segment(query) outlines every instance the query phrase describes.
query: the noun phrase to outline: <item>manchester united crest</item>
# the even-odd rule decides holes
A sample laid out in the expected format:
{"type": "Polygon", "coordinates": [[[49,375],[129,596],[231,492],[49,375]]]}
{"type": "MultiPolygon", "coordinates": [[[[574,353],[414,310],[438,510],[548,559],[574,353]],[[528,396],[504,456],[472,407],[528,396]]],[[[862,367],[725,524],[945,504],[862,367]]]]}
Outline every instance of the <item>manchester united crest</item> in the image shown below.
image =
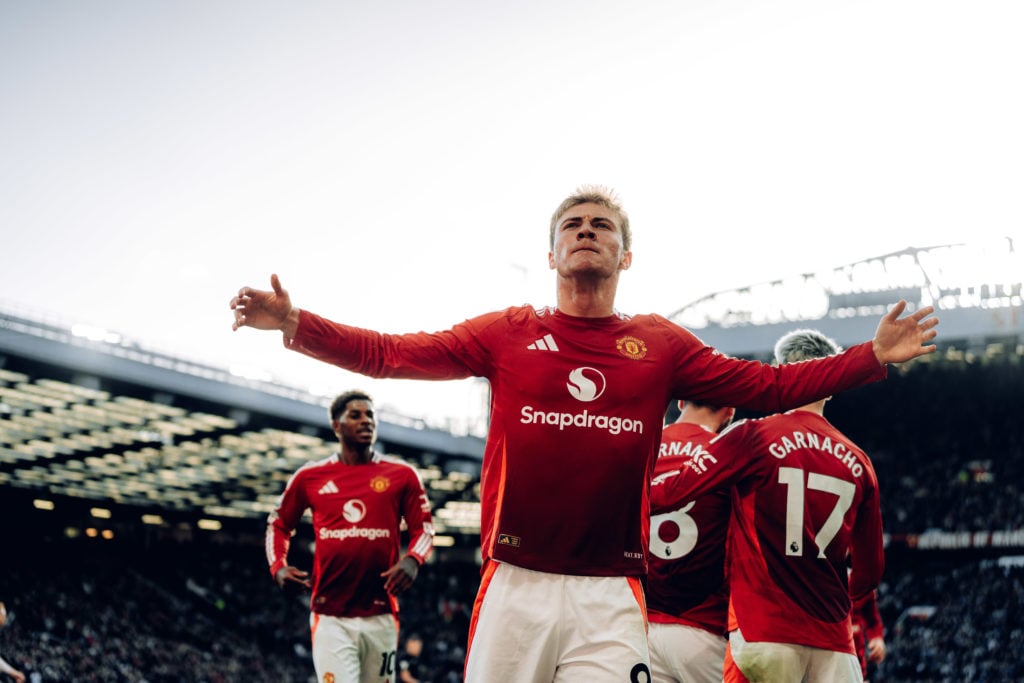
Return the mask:
{"type": "Polygon", "coordinates": [[[644,341],[632,336],[626,336],[616,340],[616,349],[623,355],[634,360],[639,360],[645,357],[647,353],[647,348],[644,341]]]}
{"type": "Polygon", "coordinates": [[[390,486],[390,481],[388,478],[381,476],[377,476],[372,479],[369,484],[372,490],[378,493],[381,493],[387,490],[390,486]]]}

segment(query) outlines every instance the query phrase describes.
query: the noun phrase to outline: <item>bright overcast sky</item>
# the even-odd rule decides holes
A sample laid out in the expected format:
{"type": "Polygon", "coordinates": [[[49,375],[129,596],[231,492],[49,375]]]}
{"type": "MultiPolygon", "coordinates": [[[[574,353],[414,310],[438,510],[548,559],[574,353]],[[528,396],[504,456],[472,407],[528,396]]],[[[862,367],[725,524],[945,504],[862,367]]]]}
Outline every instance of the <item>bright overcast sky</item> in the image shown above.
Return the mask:
{"type": "Polygon", "coordinates": [[[282,350],[277,334],[230,330],[229,298],[241,285],[267,286],[270,272],[278,272],[296,304],[341,321],[391,332],[441,329],[472,315],[520,303],[553,304],[555,281],[546,264],[550,211],[580,183],[600,183],[617,189],[634,225],[634,266],[620,281],[619,310],[668,314],[707,293],[822,269],[901,249],[1024,232],[1024,4],[1017,0],[968,2],[936,0],[611,2],[604,0],[330,2],[81,0],[0,0],[0,305],[109,328],[157,347],[218,365],[258,367],[289,383],[335,391],[359,385],[408,416],[464,416],[482,412],[481,391],[470,383],[371,382],[282,350]]]}

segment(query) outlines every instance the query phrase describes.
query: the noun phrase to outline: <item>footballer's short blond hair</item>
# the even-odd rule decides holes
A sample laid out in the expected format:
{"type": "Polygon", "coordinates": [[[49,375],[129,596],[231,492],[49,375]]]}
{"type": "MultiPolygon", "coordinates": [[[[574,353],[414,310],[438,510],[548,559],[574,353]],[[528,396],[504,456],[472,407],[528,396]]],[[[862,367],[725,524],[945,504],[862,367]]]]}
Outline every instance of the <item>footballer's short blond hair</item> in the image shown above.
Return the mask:
{"type": "Polygon", "coordinates": [[[631,251],[631,231],[628,216],[622,206],[621,201],[612,189],[600,185],[584,185],[577,188],[575,192],[564,200],[555,211],[551,219],[549,239],[549,246],[553,251],[557,225],[561,217],[570,209],[575,206],[586,203],[593,203],[612,210],[618,215],[623,242],[623,248],[625,252],[631,251]]]}

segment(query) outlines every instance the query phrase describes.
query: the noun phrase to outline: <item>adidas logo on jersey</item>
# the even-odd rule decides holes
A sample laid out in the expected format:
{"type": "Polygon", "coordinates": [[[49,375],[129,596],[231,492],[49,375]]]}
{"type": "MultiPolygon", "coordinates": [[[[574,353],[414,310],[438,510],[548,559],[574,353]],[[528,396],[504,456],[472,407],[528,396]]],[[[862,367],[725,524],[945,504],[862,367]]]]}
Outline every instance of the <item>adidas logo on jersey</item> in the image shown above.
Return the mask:
{"type": "Polygon", "coordinates": [[[322,495],[333,494],[339,493],[339,490],[336,484],[331,480],[330,480],[321,487],[317,492],[322,495]]]}
{"type": "Polygon", "coordinates": [[[526,347],[530,350],[555,351],[560,351],[552,335],[548,334],[542,338],[537,340],[533,343],[530,344],[526,347]]]}

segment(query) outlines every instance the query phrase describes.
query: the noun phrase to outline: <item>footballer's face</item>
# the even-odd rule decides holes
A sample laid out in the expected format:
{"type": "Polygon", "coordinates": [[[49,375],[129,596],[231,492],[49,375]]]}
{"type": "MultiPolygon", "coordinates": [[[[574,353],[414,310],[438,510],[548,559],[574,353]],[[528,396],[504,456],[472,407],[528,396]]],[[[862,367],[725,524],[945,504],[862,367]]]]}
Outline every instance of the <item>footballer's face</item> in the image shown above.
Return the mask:
{"type": "Polygon", "coordinates": [[[366,450],[374,443],[376,436],[376,425],[375,414],[372,402],[360,399],[353,399],[347,403],[343,411],[337,419],[332,421],[332,427],[340,442],[356,450],[366,450]]]}
{"type": "Polygon", "coordinates": [[[587,275],[601,277],[609,277],[630,266],[632,253],[624,250],[620,218],[615,210],[593,203],[583,203],[570,208],[559,218],[555,231],[553,249],[549,254],[549,266],[563,276],[587,275]]]}

